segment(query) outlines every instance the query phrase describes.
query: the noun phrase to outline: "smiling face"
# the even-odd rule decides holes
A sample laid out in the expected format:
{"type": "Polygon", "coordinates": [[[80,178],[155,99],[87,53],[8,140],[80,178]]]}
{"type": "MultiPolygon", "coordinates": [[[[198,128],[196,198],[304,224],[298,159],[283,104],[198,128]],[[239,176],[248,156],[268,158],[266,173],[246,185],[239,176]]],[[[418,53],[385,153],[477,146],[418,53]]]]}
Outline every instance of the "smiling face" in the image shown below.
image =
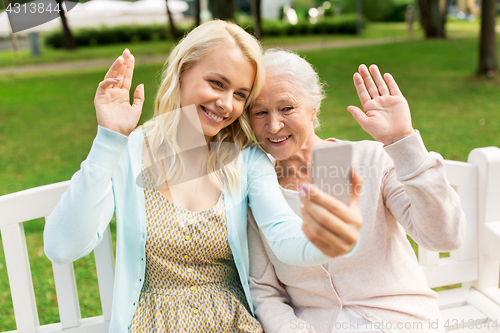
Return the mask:
{"type": "Polygon", "coordinates": [[[181,107],[189,106],[194,104],[201,122],[201,126],[207,142],[221,130],[231,124],[242,114],[246,100],[249,96],[256,73],[255,65],[236,47],[223,46],[215,47],[208,51],[206,56],[181,76],[180,84],[181,90],[181,107]]]}
{"type": "Polygon", "coordinates": [[[265,151],[269,153],[278,160],[284,160],[292,156],[300,150],[314,132],[313,120],[317,111],[310,106],[308,100],[301,91],[299,86],[277,75],[266,76],[266,82],[259,95],[250,109],[250,116],[251,124],[257,140],[265,151]]]}

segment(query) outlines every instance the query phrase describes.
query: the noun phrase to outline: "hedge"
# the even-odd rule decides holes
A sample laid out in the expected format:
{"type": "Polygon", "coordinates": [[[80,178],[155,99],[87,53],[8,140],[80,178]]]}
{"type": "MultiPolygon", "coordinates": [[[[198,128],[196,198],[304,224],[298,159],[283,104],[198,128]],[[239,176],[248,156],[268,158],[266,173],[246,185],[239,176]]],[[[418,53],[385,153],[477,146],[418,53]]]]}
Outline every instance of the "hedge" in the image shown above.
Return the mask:
{"type": "MultiPolygon", "coordinates": [[[[165,25],[139,25],[127,26],[123,25],[110,27],[104,26],[97,28],[85,28],[74,30],[73,35],[77,46],[85,46],[106,45],[111,44],[132,42],[137,41],[160,40],[172,40],[169,28],[165,25]]],[[[61,30],[55,30],[45,36],[45,45],[57,48],[62,48],[63,34],[61,30]]],[[[183,34],[188,30],[177,29],[183,34]]]]}
{"type": "MultiPolygon", "coordinates": [[[[132,42],[136,41],[159,40],[172,40],[170,31],[167,25],[145,25],[141,26],[118,26],[110,27],[104,26],[97,28],[86,28],[75,30],[73,33],[77,46],[90,46],[132,42]]],[[[356,33],[356,16],[352,14],[335,17],[331,17],[325,18],[313,24],[306,20],[299,21],[295,26],[278,20],[266,20],[262,21],[262,35],[267,36],[293,35],[316,34],[328,34],[341,33],[352,34],[356,33]]],[[[61,48],[63,44],[63,34],[61,30],[56,30],[46,35],[45,40],[45,45],[57,48],[61,48]]],[[[239,23],[247,32],[254,33],[254,25],[252,20],[244,20],[239,23]]],[[[181,34],[185,34],[192,28],[182,29],[177,28],[181,34]]]]}
{"type": "MultiPolygon", "coordinates": [[[[309,22],[308,20],[301,20],[295,25],[277,20],[264,20],[261,24],[262,36],[269,36],[292,35],[321,34],[333,34],[337,33],[354,34],[356,33],[356,14],[348,14],[336,17],[327,17],[320,20],[314,24],[309,22]]],[[[239,23],[245,30],[251,33],[254,33],[254,25],[252,20],[247,20],[239,23]]]]}
{"type": "MultiPolygon", "coordinates": [[[[363,0],[363,14],[368,20],[373,21],[396,22],[404,22],[406,10],[409,5],[412,5],[415,9],[418,7],[415,0],[363,0]]],[[[343,13],[355,13],[356,11],[357,4],[356,0],[339,0],[343,13]]]]}

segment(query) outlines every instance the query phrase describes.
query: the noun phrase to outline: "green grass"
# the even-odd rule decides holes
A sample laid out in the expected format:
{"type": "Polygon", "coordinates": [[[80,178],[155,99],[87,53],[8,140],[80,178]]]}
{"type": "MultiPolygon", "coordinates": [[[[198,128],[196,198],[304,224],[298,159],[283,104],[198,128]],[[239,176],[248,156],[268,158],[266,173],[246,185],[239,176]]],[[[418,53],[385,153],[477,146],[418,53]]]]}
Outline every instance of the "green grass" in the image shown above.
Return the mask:
{"type": "MultiPolygon", "coordinates": [[[[500,146],[499,80],[478,79],[474,76],[478,55],[478,38],[469,38],[460,40],[422,41],[344,49],[309,51],[301,53],[315,66],[326,83],[328,96],[322,107],[320,136],[354,140],[371,139],[348,114],[346,107],[351,104],[360,105],[352,81],[352,75],[360,63],[377,63],[383,71],[391,72],[410,103],[414,127],[420,130],[428,149],[439,152],[446,158],[465,161],[472,148],[487,146],[500,146]]],[[[106,72],[104,68],[76,72],[13,75],[0,77],[0,195],[69,179],[86,156],[96,133],[96,123],[93,98],[98,83],[106,72]]],[[[27,223],[26,232],[41,323],[58,322],[58,318],[50,262],[43,256],[41,235],[44,221],[27,223]]],[[[89,256],[76,262],[78,282],[84,284],[79,289],[83,316],[99,315],[100,311],[97,284],[92,270],[93,258],[89,256]]],[[[146,83],[146,101],[141,122],[150,117],[161,64],[137,65],[133,84],[146,83]]],[[[15,329],[3,251],[0,251],[0,331],[15,329]]]]}

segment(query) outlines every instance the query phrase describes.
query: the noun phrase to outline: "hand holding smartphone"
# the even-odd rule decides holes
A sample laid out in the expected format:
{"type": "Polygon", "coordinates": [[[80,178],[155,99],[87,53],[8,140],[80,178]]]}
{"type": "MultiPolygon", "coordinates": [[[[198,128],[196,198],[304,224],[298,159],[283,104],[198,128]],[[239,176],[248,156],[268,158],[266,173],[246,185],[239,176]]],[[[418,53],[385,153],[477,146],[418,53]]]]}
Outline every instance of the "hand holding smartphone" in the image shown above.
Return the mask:
{"type": "Polygon", "coordinates": [[[349,196],[351,180],[352,150],[352,144],[349,142],[332,142],[316,146],[313,151],[312,167],[311,174],[311,183],[318,187],[322,191],[331,195],[347,205],[349,201],[349,196]]]}

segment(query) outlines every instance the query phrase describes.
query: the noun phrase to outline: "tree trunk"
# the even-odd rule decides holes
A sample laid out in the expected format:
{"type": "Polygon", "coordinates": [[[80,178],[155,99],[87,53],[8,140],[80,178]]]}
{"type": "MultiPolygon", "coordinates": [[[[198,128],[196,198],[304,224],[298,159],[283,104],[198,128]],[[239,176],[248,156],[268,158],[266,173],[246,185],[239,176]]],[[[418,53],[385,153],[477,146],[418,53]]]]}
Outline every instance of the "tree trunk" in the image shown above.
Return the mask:
{"type": "Polygon", "coordinates": [[[450,2],[450,0],[441,0],[440,7],[440,18],[441,30],[443,38],[446,38],[446,29],[445,29],[447,18],[447,12],[450,2]]]}
{"type": "Polygon", "coordinates": [[[257,39],[261,40],[262,36],[261,29],[261,0],[251,0],[251,5],[254,24],[254,33],[257,39]]]}
{"type": "Polygon", "coordinates": [[[201,23],[201,9],[200,0],[195,0],[194,5],[195,3],[195,27],[199,26],[201,23]]]}
{"type": "Polygon", "coordinates": [[[65,12],[62,5],[63,1],[64,0],[56,0],[57,3],[59,7],[59,12],[61,19],[64,34],[63,41],[63,47],[68,50],[72,50],[76,49],[76,44],[70,28],[67,21],[65,12]]]}
{"type": "Polygon", "coordinates": [[[167,12],[169,24],[172,36],[175,42],[179,40],[179,35],[175,27],[174,21],[170,10],[168,4],[168,0],[166,0],[167,6],[167,12]]]}
{"type": "Polygon", "coordinates": [[[446,7],[442,11],[440,8],[440,0],[419,0],[420,19],[422,27],[425,32],[426,38],[445,38],[445,29],[444,25],[446,20],[446,7]]]}
{"type": "Polygon", "coordinates": [[[497,41],[495,28],[496,22],[496,0],[482,0],[481,19],[480,48],[480,54],[478,75],[487,76],[498,76],[499,70],[497,48],[497,41]]]}
{"type": "Polygon", "coordinates": [[[235,19],[234,15],[236,6],[235,4],[235,0],[210,0],[209,3],[209,8],[211,12],[214,19],[229,20],[234,21],[235,19]]]}
{"type": "Polygon", "coordinates": [[[427,4],[427,0],[418,0],[418,6],[420,15],[420,22],[422,29],[426,30],[427,25],[428,11],[427,4]]]}

